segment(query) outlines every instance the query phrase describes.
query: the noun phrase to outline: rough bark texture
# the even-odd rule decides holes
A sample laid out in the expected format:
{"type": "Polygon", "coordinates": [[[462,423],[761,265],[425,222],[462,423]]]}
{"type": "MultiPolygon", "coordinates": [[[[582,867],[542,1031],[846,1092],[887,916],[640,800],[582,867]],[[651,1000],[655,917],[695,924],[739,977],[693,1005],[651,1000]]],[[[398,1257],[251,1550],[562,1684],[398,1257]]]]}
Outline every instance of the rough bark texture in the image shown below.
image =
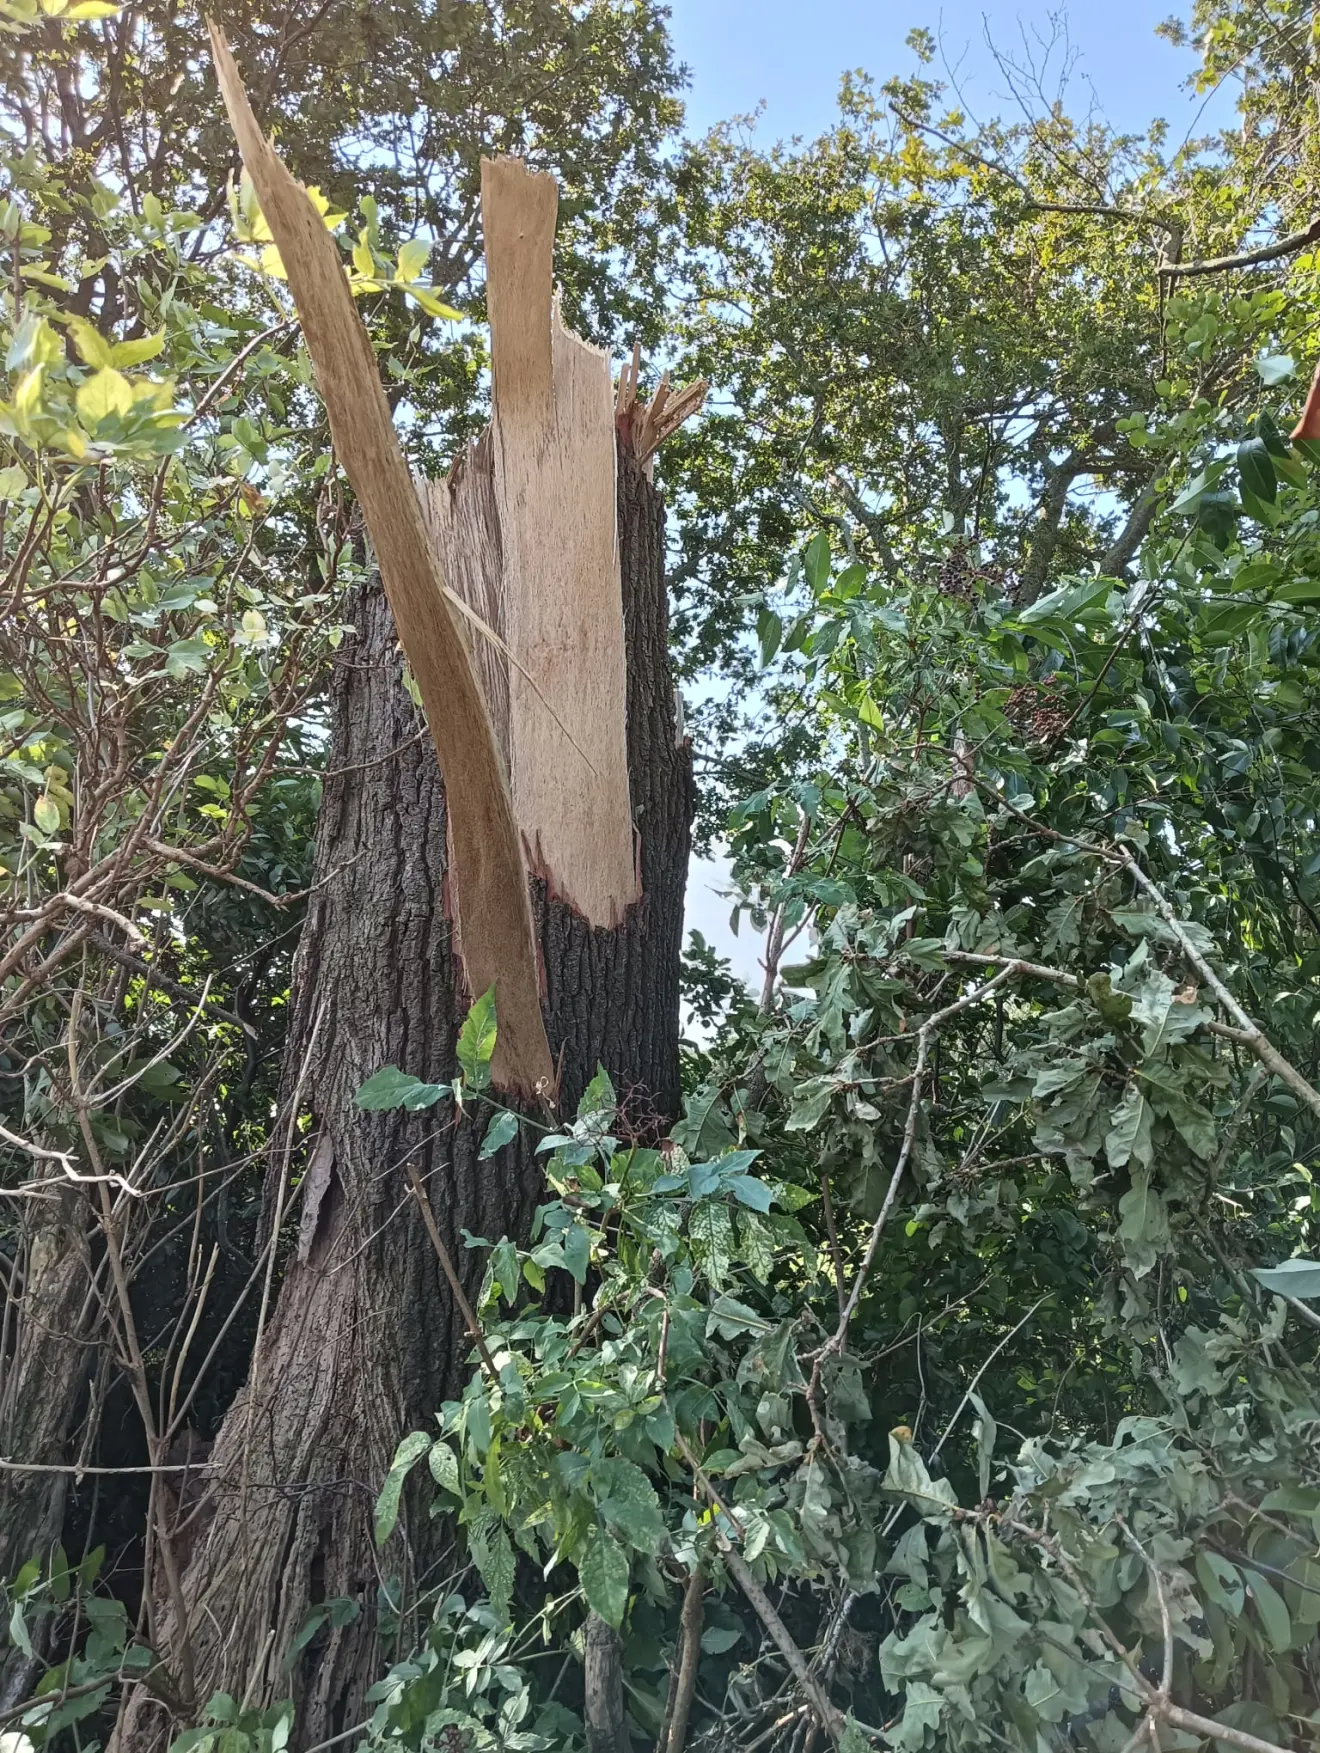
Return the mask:
{"type": "MultiPolygon", "coordinates": [[[[0,1455],[23,1462],[58,1466],[69,1461],[68,1444],[94,1357],[90,1317],[95,1307],[84,1198],[79,1191],[53,1183],[49,1200],[27,1208],[28,1232],[8,1267],[3,1338],[0,1342],[0,1455]]],[[[50,1550],[62,1534],[70,1474],[6,1471],[0,1475],[0,1576],[11,1579],[27,1560],[50,1550]]],[[[0,1709],[25,1697],[36,1668],[15,1646],[0,1665],[0,1709]]]]}
{"type": "MultiPolygon", "coordinates": [[[[362,1720],[364,1692],[377,1672],[377,1585],[389,1573],[423,1585],[443,1575],[444,1555],[424,1511],[405,1515],[388,1551],[377,1555],[370,1536],[371,1504],[401,1433],[426,1425],[468,1377],[468,1344],[404,1175],[405,1158],[418,1168],[471,1295],[479,1288],[483,1256],[464,1249],[462,1229],[493,1238],[525,1232],[543,1187],[539,1164],[524,1140],[479,1163],[480,1122],[454,1122],[447,1106],[415,1116],[361,1113],[354,1100],[359,1084],[387,1063],[429,1079],[448,1079],[468,995],[459,990],[448,915],[445,798],[431,743],[404,688],[389,609],[377,589],[357,603],[355,637],[344,640],[335,680],[333,746],[318,831],[317,882],[300,949],[286,1059],[286,1106],[310,1118],[300,1146],[271,1167],[269,1218],[291,1236],[296,1200],[301,1200],[298,1232],[249,1377],[216,1441],[211,1492],[193,1529],[185,1589],[198,1702],[218,1688],[260,1702],[294,1693],[299,1746],[322,1742],[362,1720]],[[279,1660],[317,1602],[347,1596],[361,1608],[352,1624],[318,1631],[288,1677],[279,1660]]],[[[562,1064],[561,1108],[570,1114],[599,1061],[637,1112],[667,1121],[678,1109],[678,988],[683,898],[692,804],[688,753],[676,745],[663,572],[663,513],[658,498],[629,456],[619,456],[619,516],[628,653],[628,749],[634,814],[640,838],[643,896],[616,930],[595,929],[538,886],[533,898],[545,976],[545,1016],[552,1052],[562,1064]]],[[[152,1740],[152,1705],[141,1701],[127,1740],[152,1740]]],[[[178,1662],[180,1628],[167,1622],[169,1653],[178,1662]]]]}
{"type": "Polygon", "coordinates": [[[591,1612],[586,1620],[584,1654],[584,1715],[588,1753],[630,1753],[631,1745],[624,1702],[621,1645],[618,1633],[596,1614],[591,1612]]]}

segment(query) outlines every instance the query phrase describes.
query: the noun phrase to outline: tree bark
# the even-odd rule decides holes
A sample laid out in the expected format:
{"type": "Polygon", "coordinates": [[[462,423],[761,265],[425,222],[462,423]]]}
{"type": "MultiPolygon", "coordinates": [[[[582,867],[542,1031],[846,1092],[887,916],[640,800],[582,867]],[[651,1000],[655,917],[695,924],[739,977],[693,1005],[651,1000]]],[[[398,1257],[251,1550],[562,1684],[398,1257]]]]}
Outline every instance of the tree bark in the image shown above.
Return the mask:
{"type": "MultiPolygon", "coordinates": [[[[330,768],[317,832],[316,883],[298,959],[285,1060],[284,1101],[295,1149],[270,1164],[266,1193],[268,1227],[291,1251],[249,1375],[220,1432],[185,1579],[186,1628],[161,1611],[172,1668],[189,1640],[199,1708],[215,1689],[262,1704],[293,1694],[298,1746],[339,1736],[365,1716],[364,1695],[383,1662],[376,1627],[380,1584],[401,1576],[405,1609],[445,1575],[445,1536],[420,1501],[408,1502],[389,1548],[377,1554],[371,1537],[371,1507],[398,1440],[462,1391],[471,1347],[409,1189],[404,1164],[416,1167],[470,1297],[478,1292],[485,1257],[464,1247],[463,1230],[493,1239],[525,1236],[544,1183],[531,1135],[479,1162],[481,1123],[444,1105],[414,1116],[359,1111],[355,1091],[386,1063],[433,1081],[453,1076],[457,1033],[471,995],[463,991],[447,900],[446,797],[430,739],[405,689],[390,611],[379,588],[363,592],[335,668],[330,768]],[[356,1605],[351,1623],[321,1626],[286,1674],[282,1657],[316,1605],[340,1597],[356,1605]]],[[[689,754],[677,742],[668,659],[662,505],[637,463],[620,449],[617,494],[627,658],[628,766],[643,893],[616,929],[594,928],[536,881],[532,884],[550,1048],[560,1069],[559,1110],[570,1115],[599,1063],[612,1075],[628,1123],[644,1134],[665,1126],[678,1112],[678,1006],[683,897],[692,810],[689,754]]],[[[146,1744],[164,1727],[158,1707],[139,1697],[125,1741],[146,1744]]]]}
{"type": "MultiPolygon", "coordinates": [[[[11,1579],[28,1559],[46,1559],[61,1537],[71,1474],[57,1470],[69,1461],[68,1444],[97,1354],[92,1317],[96,1309],[84,1195],[52,1176],[48,1198],[26,1208],[23,1242],[9,1263],[4,1299],[4,1337],[0,1345],[0,1454],[15,1461],[53,1467],[53,1472],[6,1471],[0,1478],[0,1576],[11,1579]]],[[[36,1667],[15,1645],[0,1667],[0,1708],[11,1706],[25,1696],[36,1667]]]]}
{"type": "Polygon", "coordinates": [[[584,1652],[584,1717],[588,1753],[632,1753],[623,1694],[622,1653],[619,1634],[594,1612],[586,1620],[584,1652]]]}

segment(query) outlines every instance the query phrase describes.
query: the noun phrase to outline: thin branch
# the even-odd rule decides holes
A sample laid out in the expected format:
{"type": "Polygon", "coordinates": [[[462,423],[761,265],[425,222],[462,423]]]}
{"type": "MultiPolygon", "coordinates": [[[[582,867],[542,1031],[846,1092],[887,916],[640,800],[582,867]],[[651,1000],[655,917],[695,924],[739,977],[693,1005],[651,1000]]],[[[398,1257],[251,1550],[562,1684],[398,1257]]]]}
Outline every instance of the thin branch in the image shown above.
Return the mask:
{"type": "Polygon", "coordinates": [[[932,1036],[944,1023],[982,1000],[1012,977],[1013,969],[1006,966],[990,979],[928,1018],[918,1031],[918,1049],[906,1122],[899,1156],[880,1210],[873,1224],[861,1265],[856,1274],[836,1332],[827,1343],[818,1359],[842,1349],[849,1325],[859,1303],[914,1146],[932,1036]]]}
{"type": "Polygon", "coordinates": [[[1300,252],[1320,240],[1320,217],[1303,230],[1289,235],[1269,245],[1237,254],[1180,264],[1172,263],[1161,264],[1158,270],[1161,277],[1172,279],[1206,275],[1268,264],[1300,252]]]}
{"type": "Polygon", "coordinates": [[[469,1334],[479,1353],[483,1366],[492,1382],[498,1382],[498,1372],[488,1348],[482,1328],[458,1277],[451,1255],[439,1231],[427,1193],[415,1166],[410,1161],[406,1166],[406,1173],[421,1211],[423,1221],[446,1278],[460,1310],[469,1334]]]}
{"type": "Polygon", "coordinates": [[[1233,1018],[1242,1034],[1243,1041],[1266,1068],[1278,1076],[1314,1112],[1320,1115],[1320,1093],[1279,1051],[1239,1003],[1192,941],[1173,907],[1158,887],[1128,852],[1120,851],[1118,855],[1124,867],[1142,890],[1152,901],[1177,940],[1184,956],[1219,1003],[1233,1018]]]}

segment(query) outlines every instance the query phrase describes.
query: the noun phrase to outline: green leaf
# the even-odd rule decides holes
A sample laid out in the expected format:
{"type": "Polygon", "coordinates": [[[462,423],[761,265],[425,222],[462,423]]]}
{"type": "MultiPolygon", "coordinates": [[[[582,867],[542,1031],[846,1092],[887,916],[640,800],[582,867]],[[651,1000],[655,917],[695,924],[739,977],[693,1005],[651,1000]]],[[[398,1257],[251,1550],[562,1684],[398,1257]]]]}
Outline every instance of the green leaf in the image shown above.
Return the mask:
{"type": "Polygon", "coordinates": [[[1253,363],[1257,373],[1266,386],[1272,387],[1288,380],[1295,373],[1296,367],[1294,359],[1289,354],[1277,354],[1258,357],[1253,363]]]}
{"type": "Polygon", "coordinates": [[[173,641],[166,651],[165,672],[171,679],[179,679],[188,674],[203,674],[211,658],[212,648],[203,636],[173,641]]]}
{"type": "Polygon", "coordinates": [[[1129,1266],[1138,1278],[1145,1276],[1155,1265],[1172,1238],[1167,1211],[1163,1198],[1150,1184],[1149,1170],[1139,1170],[1133,1177],[1133,1184],[1118,1203],[1121,1217],[1118,1233],[1129,1266]]]}
{"type": "Polygon", "coordinates": [[[1277,1295],[1309,1300],[1320,1298],[1320,1262],[1297,1258],[1283,1262],[1275,1268],[1253,1268],[1253,1276],[1268,1290],[1277,1295]]]}
{"type": "Polygon", "coordinates": [[[699,1643],[704,1654],[717,1655],[726,1653],[740,1641],[743,1634],[741,1628],[736,1628],[711,1625],[704,1629],[699,1643]]]}
{"type": "Polygon", "coordinates": [[[485,1088],[490,1080],[490,1068],[497,1037],[495,989],[493,984],[471,1007],[460,1029],[457,1046],[457,1057],[467,1085],[474,1090],[485,1088]]]}
{"type": "Polygon", "coordinates": [[[1112,580],[1103,578],[1065,584],[1019,612],[1014,618],[1021,624],[1031,626],[1050,619],[1071,620],[1097,604],[1104,602],[1115,588],[1112,580]]]}
{"type": "Polygon", "coordinates": [[[575,1222],[563,1232],[562,1243],[565,1268],[580,1286],[585,1283],[590,1261],[590,1234],[584,1226],[575,1222]]]}
{"type": "Polygon", "coordinates": [[[605,1622],[616,1629],[621,1627],[627,1604],[630,1568],[627,1553],[621,1544],[610,1536],[597,1524],[590,1529],[577,1556],[578,1574],[589,1606],[605,1622]]]}
{"type": "Polygon", "coordinates": [[[828,538],[821,530],[809,541],[803,556],[803,565],[807,583],[814,596],[820,596],[828,584],[831,566],[830,548],[828,538]]]}
{"type": "Polygon", "coordinates": [[[1151,1161],[1153,1115],[1150,1105],[1135,1081],[1128,1084],[1120,1101],[1112,1113],[1110,1126],[1105,1138],[1105,1151],[1110,1168],[1120,1168],[1133,1161],[1146,1166],[1151,1161]]]}
{"type": "Polygon", "coordinates": [[[1272,505],[1277,495],[1277,479],[1272,461],[1265,441],[1258,435],[1244,440],[1238,447],[1237,460],[1243,490],[1272,505]]]}
{"type": "Polygon", "coordinates": [[[766,1183],[748,1175],[733,1175],[723,1183],[724,1190],[732,1194],[739,1203],[763,1214],[770,1211],[773,1198],[772,1190],[766,1183]]]}
{"type": "Polygon", "coordinates": [[[577,1108],[577,1120],[583,1120],[592,1115],[606,1114],[612,1116],[617,1105],[615,1090],[611,1080],[603,1067],[599,1066],[584,1091],[577,1108]]]}
{"type": "Polygon", "coordinates": [[[46,794],[37,799],[33,807],[33,814],[37,827],[47,836],[53,835],[58,831],[60,824],[60,813],[58,805],[46,794]]]}
{"type": "Polygon", "coordinates": [[[733,1231],[729,1210],[722,1201],[706,1200],[693,1208],[689,1218],[689,1237],[694,1255],[703,1268],[712,1286],[718,1290],[722,1288],[733,1257],[733,1231]]]}
{"type": "Polygon", "coordinates": [[[432,1448],[432,1439],[425,1432],[413,1432],[404,1438],[399,1445],[375,1505],[374,1526],[376,1545],[383,1546],[393,1532],[397,1522],[402,1488],[408,1473],[418,1460],[432,1448]]]}
{"type": "Polygon", "coordinates": [[[492,1156],[517,1136],[519,1125],[519,1115],[507,1110],[500,1110],[493,1115],[486,1131],[479,1153],[479,1160],[485,1160],[492,1156]]]}
{"type": "Polygon", "coordinates": [[[1292,582],[1284,585],[1274,593],[1274,601],[1292,604],[1308,604],[1320,602],[1320,579],[1309,579],[1292,582]]]}
{"type": "Polygon", "coordinates": [[[1264,1628],[1268,1641],[1275,1652],[1282,1653],[1290,1648],[1293,1636],[1291,1617],[1282,1597],[1271,1583],[1256,1571],[1248,1569],[1247,1576],[1251,1598],[1264,1628]]]}
{"type": "Polygon", "coordinates": [[[1242,1577],[1236,1566],[1220,1555],[1202,1547],[1197,1550],[1195,1557],[1195,1567],[1198,1579],[1206,1597],[1234,1618],[1242,1611],[1245,1598],[1245,1590],[1242,1577]]]}
{"type": "Polygon", "coordinates": [[[515,1555],[507,1532],[492,1513],[486,1512],[468,1524],[468,1537],[472,1558],[487,1588],[492,1605],[502,1619],[507,1619],[516,1573],[515,1555]]]}
{"type": "Polygon", "coordinates": [[[664,1541],[665,1527],[656,1490],[642,1470],[631,1461],[617,1457],[598,1462],[592,1470],[591,1487],[601,1515],[636,1548],[654,1555],[664,1541]]]}
{"type": "Polygon", "coordinates": [[[835,1091],[831,1084],[822,1080],[813,1088],[810,1082],[795,1091],[793,1108],[785,1125],[786,1131],[811,1131],[818,1125],[828,1110],[835,1091]]]}
{"type": "Polygon", "coordinates": [[[388,1065],[359,1087],[356,1100],[359,1108],[370,1111],[403,1108],[409,1111],[415,1111],[429,1107],[450,1094],[450,1086],[425,1082],[388,1065]]]}
{"type": "Polygon", "coordinates": [[[977,1442],[980,1498],[984,1500],[988,1497],[998,1426],[981,1396],[973,1391],[969,1397],[977,1416],[972,1428],[977,1442]]]}
{"type": "Polygon", "coordinates": [[[33,1660],[35,1653],[24,1618],[21,1602],[16,1601],[12,1610],[9,1623],[9,1635],[11,1640],[26,1657],[33,1660]]]}
{"type": "Polygon", "coordinates": [[[491,1263],[493,1279],[506,1303],[512,1304],[516,1298],[521,1284],[522,1278],[517,1248],[511,1240],[505,1238],[492,1250],[491,1263]]]}
{"type": "Polygon", "coordinates": [[[783,624],[780,615],[768,607],[762,607],[758,614],[757,631],[760,650],[760,660],[763,667],[768,666],[773,660],[778,651],[783,633],[783,624]]]}

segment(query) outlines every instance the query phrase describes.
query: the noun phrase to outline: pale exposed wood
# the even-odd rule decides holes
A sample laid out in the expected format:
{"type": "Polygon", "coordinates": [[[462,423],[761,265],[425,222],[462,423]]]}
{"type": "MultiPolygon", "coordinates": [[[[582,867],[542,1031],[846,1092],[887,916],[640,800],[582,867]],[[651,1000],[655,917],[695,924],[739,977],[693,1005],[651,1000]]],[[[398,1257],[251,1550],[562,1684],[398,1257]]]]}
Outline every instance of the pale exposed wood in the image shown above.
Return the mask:
{"type": "Polygon", "coordinates": [[[639,393],[639,354],[635,348],[632,361],[620,377],[616,406],[616,421],[621,435],[648,471],[658,446],[701,408],[709,387],[708,380],[696,380],[674,393],[668,373],[663,376],[649,405],[641,401],[639,393]]]}
{"type": "MultiPolygon", "coordinates": [[[[507,642],[508,630],[504,599],[504,566],[500,516],[494,488],[493,439],[488,429],[458,461],[447,480],[416,480],[426,528],[444,579],[500,639],[507,642]]],[[[479,638],[471,642],[494,730],[507,767],[509,762],[509,664],[494,642],[479,638]]]]}
{"type": "Polygon", "coordinates": [[[398,444],[371,348],[355,310],[337,248],[302,187],[290,176],[256,123],[222,33],[210,24],[212,51],[231,125],[285,268],[340,456],[364,513],[399,634],[413,671],[445,780],[453,853],[454,891],[450,898],[468,986],[474,995],[496,985],[499,1029],[493,1072],[498,1083],[530,1092],[552,1080],[552,1065],[541,1012],[538,967],[528,889],[505,766],[460,618],[445,595],[405,460],[398,444]]]}
{"type": "Polygon", "coordinates": [[[503,632],[517,665],[508,671],[510,771],[514,808],[533,866],[553,890],[596,925],[615,925],[640,893],[626,760],[625,649],[615,505],[615,405],[607,356],[566,330],[552,296],[552,257],[557,191],[553,178],[529,172],[519,160],[483,160],[482,200],[493,373],[493,476],[503,545],[503,632]]]}

